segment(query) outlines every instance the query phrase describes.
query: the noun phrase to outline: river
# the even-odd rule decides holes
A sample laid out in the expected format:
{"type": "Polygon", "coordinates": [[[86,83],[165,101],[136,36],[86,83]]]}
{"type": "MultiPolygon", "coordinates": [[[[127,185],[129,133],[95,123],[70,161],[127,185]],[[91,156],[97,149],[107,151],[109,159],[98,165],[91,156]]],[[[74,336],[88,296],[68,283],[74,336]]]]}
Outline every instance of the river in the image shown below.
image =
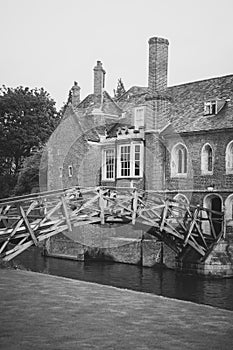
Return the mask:
{"type": "Polygon", "coordinates": [[[205,304],[229,310],[233,310],[233,278],[229,279],[213,279],[201,278],[183,274],[168,269],[160,268],[145,268],[138,266],[115,263],[97,262],[89,261],[83,262],[47,257],[42,256],[41,251],[37,248],[32,248],[14,259],[14,264],[33,271],[85,281],[91,282],[144,292],[182,300],[190,301],[201,304],[205,304]]]}

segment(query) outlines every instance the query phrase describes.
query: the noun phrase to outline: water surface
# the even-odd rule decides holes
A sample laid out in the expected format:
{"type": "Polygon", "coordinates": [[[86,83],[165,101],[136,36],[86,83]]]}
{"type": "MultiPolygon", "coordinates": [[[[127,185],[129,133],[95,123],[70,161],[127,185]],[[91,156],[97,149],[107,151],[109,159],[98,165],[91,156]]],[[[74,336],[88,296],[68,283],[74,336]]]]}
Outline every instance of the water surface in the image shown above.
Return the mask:
{"type": "Polygon", "coordinates": [[[172,270],[160,268],[145,268],[139,266],[115,263],[97,262],[81,262],[42,256],[41,251],[37,248],[32,248],[14,259],[14,263],[22,266],[33,271],[45,273],[79,280],[86,281],[144,292],[179,299],[190,301],[197,303],[206,304],[230,310],[233,310],[233,279],[207,279],[178,273],[172,270]]]}

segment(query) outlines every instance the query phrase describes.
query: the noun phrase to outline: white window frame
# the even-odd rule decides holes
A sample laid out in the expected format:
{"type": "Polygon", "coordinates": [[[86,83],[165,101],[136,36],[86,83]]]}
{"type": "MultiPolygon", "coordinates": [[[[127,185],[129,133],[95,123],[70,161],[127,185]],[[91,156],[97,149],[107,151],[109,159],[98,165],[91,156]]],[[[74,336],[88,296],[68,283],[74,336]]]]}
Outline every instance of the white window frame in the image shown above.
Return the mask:
{"type": "Polygon", "coordinates": [[[227,144],[226,150],[225,159],[226,174],[233,174],[233,140],[231,141],[227,144]]]}
{"type": "Polygon", "coordinates": [[[113,148],[102,149],[102,180],[105,181],[114,181],[115,179],[115,149],[113,148]],[[113,155],[113,167],[112,174],[113,172],[113,177],[109,178],[107,176],[107,169],[106,156],[108,151],[111,151],[113,155]]]}
{"type": "Polygon", "coordinates": [[[73,167],[74,166],[70,165],[68,167],[68,176],[71,177],[73,176],[73,167]]]}
{"type": "Polygon", "coordinates": [[[188,169],[188,151],[186,146],[182,143],[177,143],[177,144],[173,146],[171,153],[171,177],[187,177],[188,169]],[[181,166],[183,171],[179,172],[179,157],[178,153],[180,149],[183,155],[182,164],[181,166]],[[184,153],[184,149],[186,152],[186,167],[184,161],[185,160],[184,153]]]}
{"type": "Polygon", "coordinates": [[[217,101],[213,100],[213,101],[204,102],[204,115],[216,115],[217,113],[217,101]]]}
{"type": "Polygon", "coordinates": [[[141,178],[143,175],[143,144],[141,143],[136,142],[134,143],[130,143],[118,145],[118,149],[117,166],[117,177],[120,178],[141,178]],[[124,147],[130,147],[129,158],[129,175],[122,175],[122,159],[121,161],[122,149],[124,147]],[[135,174],[136,167],[135,167],[137,159],[136,160],[136,155],[135,151],[137,146],[139,146],[139,155],[139,173],[140,174],[136,175],[135,174]]]}
{"type": "Polygon", "coordinates": [[[145,123],[145,106],[139,106],[134,108],[134,126],[137,131],[140,127],[144,127],[145,123]],[[139,112],[142,113],[141,119],[138,120],[138,114],[139,112]]]}
{"type": "Polygon", "coordinates": [[[214,158],[213,149],[209,143],[207,143],[203,145],[201,152],[201,171],[202,175],[211,175],[213,174],[214,158]],[[212,170],[208,170],[209,154],[207,151],[207,147],[208,145],[212,152],[212,170]]]}

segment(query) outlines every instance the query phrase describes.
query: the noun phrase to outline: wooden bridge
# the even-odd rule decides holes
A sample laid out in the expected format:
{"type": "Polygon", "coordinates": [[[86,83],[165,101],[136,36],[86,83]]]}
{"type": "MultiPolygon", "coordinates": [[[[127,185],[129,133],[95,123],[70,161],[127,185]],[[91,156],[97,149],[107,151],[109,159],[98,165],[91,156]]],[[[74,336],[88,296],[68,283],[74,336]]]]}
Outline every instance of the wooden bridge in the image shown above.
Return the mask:
{"type": "Polygon", "coordinates": [[[215,243],[222,238],[224,230],[223,213],[214,211],[198,206],[193,206],[170,198],[166,198],[164,194],[160,194],[154,191],[141,191],[134,188],[107,188],[103,187],[85,188],[74,187],[68,189],[39,193],[0,200],[0,258],[5,261],[10,260],[33,245],[37,246],[43,241],[61,232],[72,231],[73,227],[92,224],[119,223],[123,224],[128,223],[135,225],[135,229],[139,228],[165,243],[180,256],[194,252],[200,260],[205,260],[215,243]]]}

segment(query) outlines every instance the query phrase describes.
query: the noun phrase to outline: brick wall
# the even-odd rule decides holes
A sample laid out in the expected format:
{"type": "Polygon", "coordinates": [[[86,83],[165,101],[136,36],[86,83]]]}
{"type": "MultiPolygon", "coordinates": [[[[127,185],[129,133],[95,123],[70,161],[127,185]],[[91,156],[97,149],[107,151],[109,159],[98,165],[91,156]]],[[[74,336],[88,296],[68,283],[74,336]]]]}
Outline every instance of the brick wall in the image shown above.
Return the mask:
{"type": "Polygon", "coordinates": [[[233,131],[220,132],[182,135],[182,139],[174,138],[167,141],[166,181],[168,189],[176,189],[179,184],[186,187],[187,190],[193,183],[193,189],[205,190],[210,186],[214,184],[216,189],[231,189],[233,186],[233,175],[226,175],[225,160],[225,153],[227,144],[233,139],[233,131]],[[188,177],[183,179],[175,178],[171,178],[171,168],[170,164],[171,158],[171,148],[178,142],[183,142],[187,147],[189,156],[188,177]],[[205,143],[209,143],[211,145],[213,152],[213,175],[203,175],[201,172],[201,151],[205,143]]]}
{"type": "Polygon", "coordinates": [[[167,74],[168,52],[168,47],[169,43],[168,40],[161,38],[154,37],[149,39],[149,69],[148,86],[151,91],[158,91],[166,89],[167,85],[167,74]]]}
{"type": "Polygon", "coordinates": [[[97,65],[94,68],[94,95],[95,95],[97,99],[96,102],[100,101],[102,93],[102,91],[104,87],[105,72],[100,61],[97,61],[97,65]]]}
{"type": "Polygon", "coordinates": [[[164,147],[159,138],[157,133],[146,133],[145,140],[145,159],[144,163],[145,179],[145,188],[151,190],[163,190],[165,185],[164,180],[165,151],[164,147]]]}

